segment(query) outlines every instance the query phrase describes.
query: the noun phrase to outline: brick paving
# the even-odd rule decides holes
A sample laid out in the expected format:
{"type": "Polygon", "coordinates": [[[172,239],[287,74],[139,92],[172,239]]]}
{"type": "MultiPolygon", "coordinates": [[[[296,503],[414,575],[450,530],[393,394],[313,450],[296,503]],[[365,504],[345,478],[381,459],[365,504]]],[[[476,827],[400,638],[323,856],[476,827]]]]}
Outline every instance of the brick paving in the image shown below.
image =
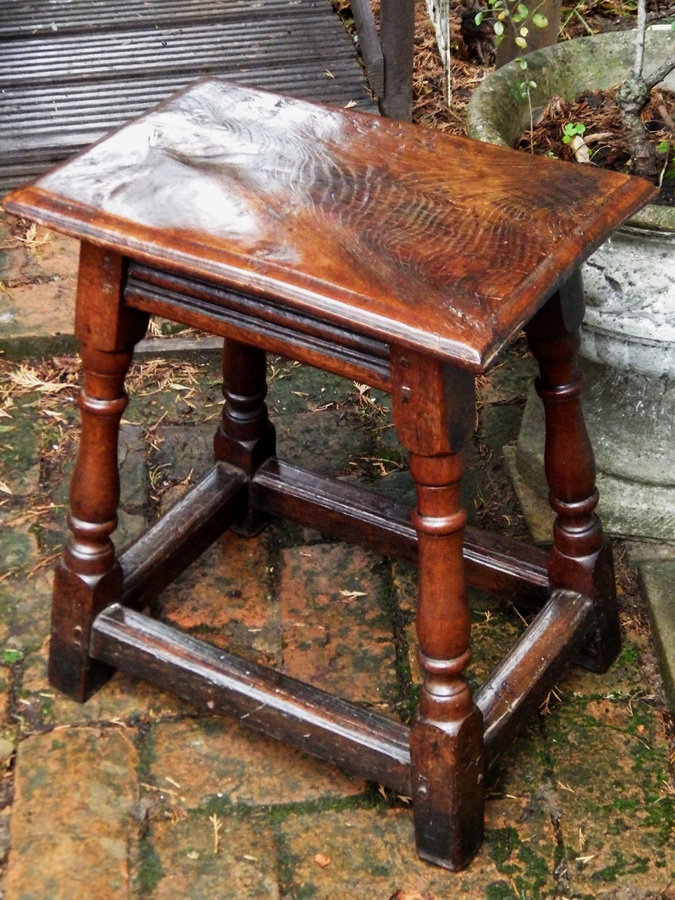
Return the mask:
{"type": "MultiPolygon", "coordinates": [[[[404,799],[254,733],[232,720],[208,717],[169,694],[119,674],[85,705],[74,704],[50,688],[46,675],[51,574],[48,562],[63,538],[67,472],[72,465],[77,423],[72,359],[55,354],[47,335],[32,356],[2,365],[0,552],[3,560],[0,584],[0,813],[1,892],[13,900],[90,898],[302,898],[384,900],[599,898],[613,900],[675,899],[674,794],[669,768],[667,718],[642,604],[631,574],[621,565],[624,641],[620,660],[602,677],[572,669],[547,707],[498,763],[489,780],[486,843],[472,866],[456,875],[422,863],[414,856],[411,814],[404,799]]],[[[288,523],[275,522],[252,540],[226,534],[158,600],[153,613],[215,643],[405,720],[413,705],[419,681],[413,653],[415,569],[288,523]]],[[[120,454],[124,487],[119,542],[131,539],[209,466],[210,438],[219,411],[218,366],[214,354],[187,360],[144,354],[131,379],[135,399],[125,414],[120,454]]],[[[391,496],[409,497],[410,483],[387,416],[387,397],[339,379],[273,359],[269,399],[284,455],[344,479],[366,481],[391,496]]],[[[519,349],[482,389],[479,425],[469,459],[466,499],[472,519],[526,536],[503,465],[501,447],[514,441],[532,363],[519,349]]],[[[9,264],[36,307],[68,318],[50,305],[60,289],[72,307],[74,248],[57,240],[21,246],[9,264]]],[[[479,683],[524,626],[509,603],[493,604],[472,594],[475,646],[472,679],[479,683]]]]}

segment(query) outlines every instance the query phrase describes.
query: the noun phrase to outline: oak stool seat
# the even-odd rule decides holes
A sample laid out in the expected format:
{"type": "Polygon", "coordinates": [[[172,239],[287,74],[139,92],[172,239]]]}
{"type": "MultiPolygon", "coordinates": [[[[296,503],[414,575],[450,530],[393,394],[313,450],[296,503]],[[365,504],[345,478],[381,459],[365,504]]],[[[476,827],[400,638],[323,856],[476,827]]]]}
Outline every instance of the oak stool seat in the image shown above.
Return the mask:
{"type": "Polygon", "coordinates": [[[358,112],[328,108],[233,85],[217,78],[199,82],[9,198],[6,208],[82,241],[76,319],[84,370],[81,443],[70,492],[70,541],[56,572],[50,658],[50,682],[70,696],[84,701],[117,667],[158,683],[210,710],[246,718],[247,724],[412,797],[418,854],[453,870],[467,865],[483,837],[483,774],[573,657],[600,671],[616,656],[619,640],[611,553],[597,518],[594,462],[580,407],[581,381],[575,357],[583,308],[579,265],[652,195],[652,186],[634,178],[514,152],[358,112]],[[410,728],[264,667],[245,662],[140,612],[227,527],[253,534],[274,513],[392,554],[419,561],[418,645],[423,685],[418,711],[410,728]],[[154,314],[222,336],[224,412],[214,441],[216,465],[206,478],[117,559],[111,540],[120,495],[116,439],[126,400],[123,383],[136,344],[154,314]],[[275,458],[274,430],[265,410],[265,353],[269,351],[389,391],[398,438],[408,451],[418,502],[412,511],[361,488],[335,483],[275,458]],[[474,378],[486,372],[523,327],[539,366],[538,390],[546,410],[546,470],[556,517],[551,553],[467,527],[459,496],[464,446],[474,430],[474,378]],[[542,610],[474,697],[463,674],[470,659],[470,625],[464,581],[542,610]]]}

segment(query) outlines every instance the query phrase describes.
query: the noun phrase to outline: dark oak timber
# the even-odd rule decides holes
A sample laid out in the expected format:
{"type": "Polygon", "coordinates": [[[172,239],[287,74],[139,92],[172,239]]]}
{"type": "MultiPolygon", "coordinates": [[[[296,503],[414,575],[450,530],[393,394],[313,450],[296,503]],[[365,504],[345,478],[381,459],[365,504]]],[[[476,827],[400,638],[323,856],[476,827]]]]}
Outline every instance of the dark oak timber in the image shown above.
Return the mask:
{"type": "Polygon", "coordinates": [[[121,296],[124,261],[120,255],[83,243],[80,257],[78,296],[86,300],[78,302],[75,329],[80,342],[84,376],[79,402],[82,424],[81,441],[70,488],[70,512],[68,518],[71,538],[55,571],[55,591],[64,601],[53,605],[49,676],[52,684],[75,699],[84,700],[110,676],[111,670],[92,661],[88,650],[91,625],[96,614],[114,599],[119,598],[122,587],[122,574],[110,536],[116,528],[120,488],[117,455],[119,424],[128,400],[124,391],[124,379],[132,358],[133,346],[144,335],[147,325],[147,315],[121,307],[121,296]]]}
{"type": "Polygon", "coordinates": [[[140,609],[153,599],[211,545],[216,538],[246,514],[246,491],[248,483],[244,472],[219,462],[204,478],[159,519],[157,523],[126,549],[119,559],[124,579],[122,599],[125,605],[140,609]]]}
{"type": "Polygon", "coordinates": [[[589,598],[569,591],[554,591],[548,603],[477,692],[475,698],[476,705],[481,709],[484,719],[485,756],[488,764],[492,763],[510,743],[514,728],[521,724],[540,706],[570,660],[570,655],[583,646],[596,622],[597,612],[589,598]]]}
{"type": "Polygon", "coordinates": [[[273,670],[244,660],[147,617],[119,606],[111,606],[97,619],[91,652],[110,665],[133,673],[162,687],[169,683],[178,695],[214,712],[230,715],[258,730],[289,742],[315,755],[385,784],[404,795],[410,794],[408,732],[405,726],[333,696],[273,670]]]}
{"type": "MultiPolygon", "coordinates": [[[[418,562],[417,533],[413,527],[410,508],[366,489],[338,482],[303,470],[277,459],[272,459],[261,466],[251,481],[251,506],[266,512],[312,526],[319,522],[321,530],[341,539],[365,544],[383,554],[418,562]]],[[[549,587],[546,551],[496,534],[488,534],[467,525],[464,534],[463,550],[467,581],[472,587],[506,596],[526,608],[541,608],[549,596],[549,587]]]]}
{"type": "MultiPolygon", "coordinates": [[[[222,713],[412,797],[417,850],[424,859],[455,870],[467,865],[482,841],[484,773],[548,693],[571,657],[602,671],[618,653],[619,639],[611,554],[597,517],[594,461],[582,414],[576,351],[584,304],[578,267],[606,237],[652,195],[652,186],[622,175],[520,154],[373,116],[324,108],[210,79],[197,84],[11,197],[6,208],[82,240],[76,328],[83,356],[82,442],[69,496],[71,539],[55,576],[50,681],[73,698],[85,699],[116,667],[150,680],[212,711],[222,713]],[[138,613],[227,527],[252,535],[272,515],[284,516],[341,538],[420,563],[416,630],[423,685],[410,729],[274,671],[249,663],[138,613]],[[125,403],[124,380],[133,349],[152,313],[223,336],[223,410],[214,440],[215,469],[117,560],[111,542],[119,496],[116,437],[125,403]],[[317,476],[276,458],[274,432],[266,406],[265,355],[269,351],[390,391],[394,424],[408,455],[417,498],[413,511],[361,488],[317,476]],[[467,527],[460,497],[465,448],[475,425],[474,384],[524,326],[539,367],[537,386],[546,413],[546,471],[556,520],[551,553],[467,527]],[[467,583],[539,610],[534,620],[474,697],[465,674],[472,655],[467,583]]],[[[413,4],[381,4],[385,96],[406,100],[406,85],[392,86],[387,53],[409,53],[408,15],[413,4]]]]}
{"type": "Polygon", "coordinates": [[[598,627],[593,648],[584,658],[586,665],[603,672],[618,653],[620,642],[613,563],[611,549],[603,534],[601,523],[595,512],[599,498],[595,482],[595,460],[580,406],[583,377],[579,370],[576,354],[580,341],[579,331],[584,311],[583,289],[579,272],[535,316],[526,328],[529,344],[539,364],[540,375],[536,383],[537,391],[543,402],[546,420],[545,469],[550,491],[550,503],[557,515],[553,531],[553,546],[549,561],[549,574],[552,587],[568,587],[594,598],[598,612],[598,627]]]}

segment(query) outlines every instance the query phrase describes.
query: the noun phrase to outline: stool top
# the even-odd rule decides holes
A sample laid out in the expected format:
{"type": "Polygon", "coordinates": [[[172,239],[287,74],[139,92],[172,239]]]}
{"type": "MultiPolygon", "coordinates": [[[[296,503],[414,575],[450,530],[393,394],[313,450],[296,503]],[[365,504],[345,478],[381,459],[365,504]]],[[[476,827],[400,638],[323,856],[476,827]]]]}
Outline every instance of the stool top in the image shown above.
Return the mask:
{"type": "Polygon", "coordinates": [[[392,343],[425,350],[474,371],[482,371],[543,302],[608,235],[649,199],[655,189],[639,179],[517,152],[366,114],[329,108],[242,87],[217,78],[201,81],[6,199],[5,208],[86,241],[106,246],[133,258],[272,299],[293,308],[392,343]]]}

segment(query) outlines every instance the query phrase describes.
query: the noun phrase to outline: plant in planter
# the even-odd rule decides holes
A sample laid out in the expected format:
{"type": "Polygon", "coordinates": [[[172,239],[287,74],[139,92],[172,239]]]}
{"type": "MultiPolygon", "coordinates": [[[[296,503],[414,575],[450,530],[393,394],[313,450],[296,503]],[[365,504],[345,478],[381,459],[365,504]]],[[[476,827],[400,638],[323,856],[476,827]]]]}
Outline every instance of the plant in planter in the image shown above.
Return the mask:
{"type": "MultiPolygon", "coordinates": [[[[584,270],[588,309],[582,332],[581,354],[587,377],[587,421],[596,449],[603,521],[613,533],[675,541],[675,443],[672,424],[675,419],[675,208],[651,204],[620,230],[590,259],[584,270]]],[[[622,32],[577,39],[536,51],[526,57],[533,106],[545,108],[554,96],[570,101],[589,93],[614,89],[635,75],[635,33],[622,32]]],[[[468,131],[473,138],[513,147],[529,124],[530,113],[520,85],[523,77],[517,64],[511,63],[487,77],[474,93],[468,109],[468,131]]],[[[675,31],[648,31],[643,42],[645,83],[664,76],[675,50],[675,31]]],[[[535,399],[528,400],[517,455],[520,473],[534,486],[541,449],[536,447],[538,408],[535,399]]],[[[626,89],[631,105],[637,106],[632,85],[626,89]]]]}
{"type": "Polygon", "coordinates": [[[629,143],[634,174],[653,180],[657,180],[659,169],[655,148],[648,138],[640,116],[647,103],[651,90],[665,78],[675,67],[675,53],[671,53],[654,69],[646,76],[644,69],[644,51],[647,21],[646,0],[638,0],[638,18],[635,36],[635,53],[633,66],[629,75],[616,91],[616,100],[629,143]]]}

